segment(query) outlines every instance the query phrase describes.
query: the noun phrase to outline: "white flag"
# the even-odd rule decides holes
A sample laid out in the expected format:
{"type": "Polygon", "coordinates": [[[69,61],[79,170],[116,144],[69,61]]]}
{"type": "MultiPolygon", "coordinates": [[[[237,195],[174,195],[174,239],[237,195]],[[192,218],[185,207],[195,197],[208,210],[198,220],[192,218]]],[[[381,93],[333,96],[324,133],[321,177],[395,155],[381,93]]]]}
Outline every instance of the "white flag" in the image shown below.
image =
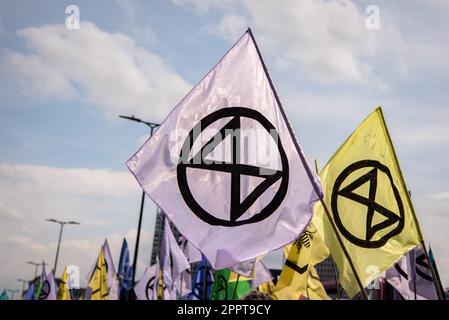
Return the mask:
{"type": "Polygon", "coordinates": [[[185,249],[185,255],[187,256],[190,263],[200,262],[202,257],[201,256],[201,252],[188,241],[186,246],[185,249]]]}
{"type": "Polygon", "coordinates": [[[190,269],[190,263],[184,255],[177,242],[172,232],[171,228],[167,219],[165,219],[164,231],[164,235],[162,247],[163,257],[163,276],[164,282],[169,288],[173,288],[173,284],[174,280],[180,276],[183,271],[190,269]]]}
{"type": "Polygon", "coordinates": [[[402,296],[406,300],[415,300],[415,288],[416,290],[416,300],[438,300],[438,298],[434,283],[432,279],[432,274],[421,245],[409,251],[398,263],[396,263],[393,267],[386,271],[386,279],[402,296]]]}
{"type": "Polygon", "coordinates": [[[252,289],[256,289],[261,285],[267,282],[272,281],[273,277],[270,271],[260,259],[257,259],[255,264],[254,267],[254,275],[251,284],[252,289]]]}
{"type": "Polygon", "coordinates": [[[248,278],[251,274],[255,266],[256,260],[257,259],[250,259],[252,260],[242,262],[233,266],[230,267],[230,270],[233,272],[241,275],[248,278]]]}
{"type": "Polygon", "coordinates": [[[296,148],[295,140],[260,57],[249,29],[232,48],[174,109],[152,137],[127,163],[129,168],[145,191],[166,214],[180,232],[205,255],[215,269],[223,269],[260,256],[294,241],[310,222],[314,202],[318,199],[310,179],[314,180],[318,190],[319,180],[305,158],[302,151],[296,148]]]}
{"type": "Polygon", "coordinates": [[[137,300],[158,300],[153,298],[154,291],[154,287],[156,284],[156,264],[146,268],[144,273],[142,277],[137,283],[134,288],[135,293],[137,298],[137,300]]]}
{"type": "Polygon", "coordinates": [[[40,292],[38,298],[38,300],[56,300],[56,286],[54,278],[53,271],[49,271],[48,276],[45,271],[45,267],[43,264],[43,269],[41,277],[41,284],[42,284],[40,292]]]}
{"type": "Polygon", "coordinates": [[[112,278],[109,290],[108,299],[109,300],[119,300],[119,296],[120,292],[119,291],[120,287],[120,283],[119,279],[116,275],[112,278]]]}

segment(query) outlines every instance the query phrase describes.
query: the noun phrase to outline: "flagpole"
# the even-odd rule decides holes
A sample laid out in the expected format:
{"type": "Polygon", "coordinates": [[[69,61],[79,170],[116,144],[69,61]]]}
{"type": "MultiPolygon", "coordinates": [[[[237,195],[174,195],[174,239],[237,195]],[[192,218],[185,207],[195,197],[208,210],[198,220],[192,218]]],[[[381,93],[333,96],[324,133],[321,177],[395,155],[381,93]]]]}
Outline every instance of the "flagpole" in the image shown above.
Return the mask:
{"type": "Polygon", "coordinates": [[[431,272],[433,280],[434,286],[438,294],[439,300],[446,300],[446,298],[441,281],[436,275],[433,265],[430,260],[424,241],[421,238],[421,244],[423,248],[425,256],[431,272]]]}
{"type": "Polygon", "coordinates": [[[339,300],[341,299],[340,294],[340,287],[338,279],[337,280],[337,275],[334,261],[331,255],[332,269],[333,273],[336,284],[337,298],[339,300]]]}
{"type": "Polygon", "coordinates": [[[436,262],[431,251],[430,242],[429,245],[429,259],[432,264],[433,268],[434,268],[436,277],[437,280],[439,285],[441,285],[440,289],[443,293],[443,296],[446,301],[446,297],[444,293],[444,289],[442,285],[440,276],[439,275],[438,269],[436,265],[436,262]],[[432,255],[432,260],[431,258],[432,255]]]}
{"type": "Polygon", "coordinates": [[[240,275],[241,274],[237,274],[237,277],[233,293],[232,300],[235,300],[236,293],[238,284],[239,283],[240,275]]]}
{"type": "MultiPolygon", "coordinates": [[[[141,204],[140,209],[138,224],[136,240],[134,253],[133,260],[133,265],[134,271],[132,277],[132,286],[134,286],[135,280],[135,276],[137,269],[137,262],[139,247],[141,228],[143,213],[144,208],[145,192],[146,191],[142,190],[141,204]]],[[[150,129],[150,139],[154,132],[154,130],[160,126],[160,124],[144,121],[138,118],[134,117],[134,115],[128,116],[119,115],[119,118],[121,118],[133,121],[147,125],[150,129]]],[[[133,295],[134,290],[131,290],[131,295],[133,295]]]]}
{"type": "MultiPolygon", "coordinates": [[[[424,240],[418,221],[414,207],[411,200],[411,194],[409,190],[403,190],[409,195],[407,199],[415,224],[418,234],[420,238],[420,242],[423,248],[425,256],[433,277],[435,287],[440,300],[446,300],[442,284],[439,279],[436,279],[436,273],[430,261],[428,253],[425,245],[424,240]]],[[[386,137],[392,151],[392,154],[397,166],[399,177],[401,181],[403,186],[406,186],[405,182],[395,150],[390,136],[389,131],[384,118],[383,113],[379,106],[378,111],[381,119],[381,123],[383,128],[385,132],[386,137]]]]}

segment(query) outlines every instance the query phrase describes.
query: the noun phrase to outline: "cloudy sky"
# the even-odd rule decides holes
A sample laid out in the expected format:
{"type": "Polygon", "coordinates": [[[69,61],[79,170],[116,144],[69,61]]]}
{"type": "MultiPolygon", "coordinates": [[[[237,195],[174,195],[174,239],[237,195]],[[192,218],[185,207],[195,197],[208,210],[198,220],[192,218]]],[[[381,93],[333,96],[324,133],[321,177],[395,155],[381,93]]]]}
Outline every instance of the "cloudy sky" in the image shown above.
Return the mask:
{"type": "MultiPolygon", "coordinates": [[[[361,1],[284,0],[280,1],[241,0],[65,1],[0,1],[0,185],[0,288],[20,288],[17,278],[31,279],[35,268],[26,264],[28,260],[54,262],[58,225],[45,222],[45,218],[78,220],[82,226],[68,226],[64,232],[58,273],[65,264],[78,264],[83,277],[94,261],[100,246],[106,236],[117,261],[122,238],[126,237],[133,249],[139,208],[140,190],[124,163],[147,138],[149,128],[117,118],[119,114],[134,114],[150,121],[162,121],[171,109],[217,61],[249,26],[253,29],[279,94],[301,143],[310,159],[318,159],[321,167],[369,112],[378,105],[382,106],[426,241],[431,242],[445,287],[449,285],[449,164],[449,34],[449,4],[439,0],[361,1]],[[80,11],[80,30],[66,29],[66,6],[76,4],[80,11]],[[373,22],[369,5],[375,5],[379,12],[378,26],[373,22]]],[[[156,207],[148,201],[145,210],[138,277],[150,259],[156,207]]]]}

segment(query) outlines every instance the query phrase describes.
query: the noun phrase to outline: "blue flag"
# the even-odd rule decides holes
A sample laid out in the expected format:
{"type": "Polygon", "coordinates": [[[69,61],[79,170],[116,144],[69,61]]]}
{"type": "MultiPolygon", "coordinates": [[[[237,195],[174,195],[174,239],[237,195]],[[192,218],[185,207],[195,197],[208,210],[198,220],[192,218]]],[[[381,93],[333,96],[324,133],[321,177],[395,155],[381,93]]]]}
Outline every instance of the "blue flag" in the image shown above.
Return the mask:
{"type": "Polygon", "coordinates": [[[29,287],[25,294],[24,293],[23,300],[35,300],[35,286],[34,281],[29,287]]]}
{"type": "Polygon", "coordinates": [[[190,300],[209,300],[212,291],[213,281],[212,267],[211,266],[204,256],[202,256],[202,260],[197,269],[192,280],[192,291],[190,295],[190,300]],[[206,288],[205,294],[204,292],[204,288],[206,288]]]}
{"type": "Polygon", "coordinates": [[[126,300],[128,296],[129,292],[133,287],[132,279],[133,277],[133,268],[130,261],[130,256],[128,246],[126,239],[124,239],[123,242],[120,255],[118,271],[118,275],[120,279],[120,291],[119,296],[120,300],[126,300]]]}

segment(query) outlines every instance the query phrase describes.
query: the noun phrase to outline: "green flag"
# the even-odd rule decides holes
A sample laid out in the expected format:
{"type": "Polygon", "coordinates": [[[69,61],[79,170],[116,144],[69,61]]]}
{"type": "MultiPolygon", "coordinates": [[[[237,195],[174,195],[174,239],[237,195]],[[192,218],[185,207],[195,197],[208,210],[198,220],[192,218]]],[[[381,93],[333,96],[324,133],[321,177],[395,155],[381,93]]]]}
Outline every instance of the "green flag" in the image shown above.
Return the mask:
{"type": "Polygon", "coordinates": [[[250,282],[244,281],[228,282],[230,276],[232,271],[228,269],[223,269],[215,271],[215,279],[214,284],[212,289],[211,300],[233,300],[235,290],[235,299],[238,299],[251,290],[250,282]]]}
{"type": "Polygon", "coordinates": [[[35,289],[36,287],[34,295],[35,296],[35,300],[39,300],[39,296],[42,288],[42,282],[38,279],[35,284],[35,289]]]}
{"type": "Polygon", "coordinates": [[[4,289],[2,294],[0,296],[0,300],[9,300],[9,298],[5,289],[4,289]]]}

